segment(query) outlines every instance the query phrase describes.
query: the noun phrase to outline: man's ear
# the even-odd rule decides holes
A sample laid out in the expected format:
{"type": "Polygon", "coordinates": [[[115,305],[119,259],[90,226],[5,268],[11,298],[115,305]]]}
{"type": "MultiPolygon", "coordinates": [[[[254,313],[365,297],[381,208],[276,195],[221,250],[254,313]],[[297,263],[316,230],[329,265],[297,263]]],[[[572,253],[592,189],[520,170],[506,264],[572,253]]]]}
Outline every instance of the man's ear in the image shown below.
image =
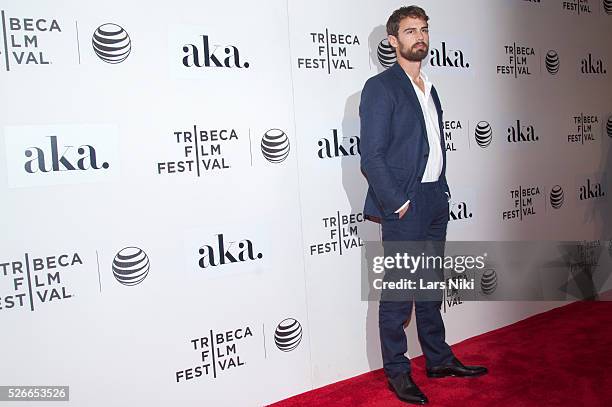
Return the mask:
{"type": "Polygon", "coordinates": [[[395,48],[398,48],[399,44],[396,36],[392,35],[388,35],[388,41],[391,46],[395,48]]]}

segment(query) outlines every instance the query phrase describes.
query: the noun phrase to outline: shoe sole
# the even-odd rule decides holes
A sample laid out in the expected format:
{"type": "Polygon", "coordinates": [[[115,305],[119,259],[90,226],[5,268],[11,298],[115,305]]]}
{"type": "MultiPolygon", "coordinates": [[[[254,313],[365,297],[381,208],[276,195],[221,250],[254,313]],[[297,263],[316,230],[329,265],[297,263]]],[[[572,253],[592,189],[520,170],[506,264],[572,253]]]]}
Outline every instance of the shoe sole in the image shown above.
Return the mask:
{"type": "Polygon", "coordinates": [[[466,375],[446,374],[432,374],[428,373],[426,374],[428,378],[440,378],[451,377],[468,378],[479,377],[484,375],[488,373],[489,372],[480,372],[482,373],[478,373],[470,375],[466,375]]]}

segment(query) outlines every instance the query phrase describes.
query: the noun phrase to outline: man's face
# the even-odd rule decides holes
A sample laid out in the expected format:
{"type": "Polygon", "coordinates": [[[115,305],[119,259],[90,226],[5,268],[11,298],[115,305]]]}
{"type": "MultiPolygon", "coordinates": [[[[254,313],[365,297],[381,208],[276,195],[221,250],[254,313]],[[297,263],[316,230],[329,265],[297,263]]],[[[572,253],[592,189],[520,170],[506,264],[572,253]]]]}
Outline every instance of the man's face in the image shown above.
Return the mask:
{"type": "Polygon", "coordinates": [[[400,21],[399,27],[398,36],[389,35],[388,38],[390,44],[397,49],[402,57],[410,61],[420,62],[428,55],[429,47],[429,40],[428,25],[426,21],[419,19],[410,17],[406,17],[400,21]]]}

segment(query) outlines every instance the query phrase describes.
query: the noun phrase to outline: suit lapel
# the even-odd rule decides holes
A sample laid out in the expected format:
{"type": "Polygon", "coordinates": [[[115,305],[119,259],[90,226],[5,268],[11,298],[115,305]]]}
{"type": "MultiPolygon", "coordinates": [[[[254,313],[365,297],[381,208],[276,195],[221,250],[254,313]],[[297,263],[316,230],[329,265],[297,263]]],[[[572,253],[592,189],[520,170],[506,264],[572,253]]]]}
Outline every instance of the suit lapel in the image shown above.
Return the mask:
{"type": "Polygon", "coordinates": [[[413,87],[412,83],[410,79],[401,66],[397,62],[390,68],[396,76],[400,86],[404,92],[408,99],[413,105],[414,108],[421,123],[423,131],[423,136],[427,139],[426,131],[426,127],[424,118],[424,114],[422,110],[416,93],[413,87]]]}
{"type": "Polygon", "coordinates": [[[442,144],[443,145],[444,145],[443,128],[443,122],[441,105],[435,86],[432,86],[431,95],[433,99],[437,112],[441,138],[442,144]]]}
{"type": "Polygon", "coordinates": [[[443,125],[443,121],[441,105],[437,92],[434,86],[432,86],[431,94],[435,105],[437,110],[440,133],[440,141],[442,150],[443,164],[442,174],[445,174],[446,158],[446,145],[445,141],[443,125]]]}

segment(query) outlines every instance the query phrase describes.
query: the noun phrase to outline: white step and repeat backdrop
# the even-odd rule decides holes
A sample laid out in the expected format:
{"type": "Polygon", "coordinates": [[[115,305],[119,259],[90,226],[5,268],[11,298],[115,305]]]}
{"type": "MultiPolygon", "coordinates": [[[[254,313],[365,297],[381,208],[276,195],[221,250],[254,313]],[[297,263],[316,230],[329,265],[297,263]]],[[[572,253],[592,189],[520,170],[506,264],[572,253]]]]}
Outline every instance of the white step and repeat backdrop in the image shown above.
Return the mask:
{"type": "MultiPolygon", "coordinates": [[[[176,0],[170,3],[108,0],[104,2],[3,0],[1,5],[0,82],[0,172],[1,210],[0,267],[0,385],[70,385],[70,403],[80,406],[161,405],[261,405],[381,367],[377,329],[377,303],[360,301],[362,241],[379,239],[378,225],[364,221],[361,213],[366,184],[359,170],[359,97],[364,81],[393,63],[383,27],[391,11],[404,4],[398,1],[200,1],[176,0]]],[[[612,0],[531,1],[421,1],[431,17],[431,52],[424,65],[443,101],[449,182],[453,193],[448,240],[549,240],[597,239],[611,223],[607,171],[612,160],[612,0]]],[[[449,341],[453,343],[548,309],[560,303],[464,302],[449,296],[443,307],[449,341]]],[[[412,357],[420,352],[413,325],[408,330],[412,357]]]]}

